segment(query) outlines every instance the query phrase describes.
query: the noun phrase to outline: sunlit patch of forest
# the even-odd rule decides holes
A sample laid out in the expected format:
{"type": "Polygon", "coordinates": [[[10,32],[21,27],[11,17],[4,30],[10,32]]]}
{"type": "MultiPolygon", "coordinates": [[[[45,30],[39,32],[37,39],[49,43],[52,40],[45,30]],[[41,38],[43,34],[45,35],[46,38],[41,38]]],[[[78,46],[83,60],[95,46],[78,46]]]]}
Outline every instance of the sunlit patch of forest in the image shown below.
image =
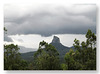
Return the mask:
{"type": "MultiPolygon", "coordinates": [[[[48,44],[47,42],[43,41],[39,43],[39,47],[37,51],[34,53],[33,57],[33,61],[29,61],[22,59],[20,52],[19,54],[20,47],[19,49],[18,45],[11,44],[9,45],[4,45],[4,70],[96,70],[96,35],[90,30],[89,29],[85,36],[86,37],[86,41],[81,42],[77,39],[74,40],[74,44],[73,45],[76,50],[74,52],[74,49],[70,49],[68,53],[67,51],[64,57],[64,62],[61,62],[60,58],[59,60],[59,54],[57,50],[52,44],[48,44]]],[[[4,28],[4,31],[7,32],[6,28],[4,28]]]]}

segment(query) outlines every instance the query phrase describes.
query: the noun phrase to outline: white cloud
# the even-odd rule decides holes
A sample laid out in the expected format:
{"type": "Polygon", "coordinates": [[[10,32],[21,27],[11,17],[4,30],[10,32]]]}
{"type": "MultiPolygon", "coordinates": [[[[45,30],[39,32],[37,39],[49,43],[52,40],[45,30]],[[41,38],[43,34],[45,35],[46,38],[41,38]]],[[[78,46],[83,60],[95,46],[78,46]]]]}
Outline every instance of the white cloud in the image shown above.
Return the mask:
{"type": "MultiPolygon", "coordinates": [[[[12,42],[5,42],[6,44],[15,43],[13,44],[18,44],[19,46],[23,46],[27,48],[33,48],[29,50],[31,51],[34,47],[34,49],[38,49],[39,43],[40,42],[44,40],[45,41],[49,43],[52,41],[54,35],[58,36],[60,39],[62,44],[69,47],[73,45],[75,37],[81,41],[85,41],[86,39],[84,33],[85,35],[89,28],[90,29],[95,33],[96,31],[96,5],[73,5],[59,4],[34,4],[26,5],[28,4],[22,5],[24,4],[19,4],[11,5],[13,4],[9,4],[4,6],[4,23],[8,31],[7,32],[8,36],[14,41],[12,42]],[[84,35],[79,35],[79,34],[83,34],[84,35]]],[[[24,48],[20,51],[23,52],[24,50],[24,48]]],[[[24,51],[26,52],[28,51],[26,50],[24,51]]]]}
{"type": "MultiPolygon", "coordinates": [[[[50,37],[43,37],[39,35],[31,35],[31,34],[30,35],[13,35],[13,36],[9,36],[13,41],[14,44],[18,44],[19,46],[23,46],[27,48],[34,48],[34,49],[38,49],[39,46],[39,43],[42,41],[43,41],[43,40],[46,41],[46,42],[51,43],[54,35],[51,36],[50,37]],[[19,39],[22,40],[22,41],[19,41],[19,39]],[[22,42],[23,41],[23,42],[22,42]]],[[[70,47],[73,46],[74,40],[76,38],[81,41],[80,42],[85,41],[86,40],[85,35],[80,35],[80,34],[78,35],[78,34],[55,34],[55,36],[58,36],[60,38],[60,41],[63,45],[70,47]]],[[[6,42],[7,43],[7,42],[6,42]]],[[[9,43],[9,42],[8,43],[9,43]]],[[[11,42],[10,42],[11,43],[11,42]]]]}
{"type": "Polygon", "coordinates": [[[33,48],[37,49],[39,45],[39,42],[45,40],[45,41],[50,43],[50,42],[52,38],[50,37],[42,37],[39,35],[33,35],[29,34],[31,35],[15,35],[9,36],[13,41],[15,43],[19,45],[19,46],[23,46],[27,48],[33,48]],[[20,40],[21,40],[21,41],[20,42],[20,40]]]}

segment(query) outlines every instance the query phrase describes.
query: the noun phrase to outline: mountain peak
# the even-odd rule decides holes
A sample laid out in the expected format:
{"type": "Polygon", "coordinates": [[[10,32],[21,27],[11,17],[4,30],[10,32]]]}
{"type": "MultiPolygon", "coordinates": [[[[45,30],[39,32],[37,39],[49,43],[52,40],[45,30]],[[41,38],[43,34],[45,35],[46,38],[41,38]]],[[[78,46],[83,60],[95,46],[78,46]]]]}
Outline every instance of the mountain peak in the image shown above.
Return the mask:
{"type": "Polygon", "coordinates": [[[60,39],[56,36],[54,36],[52,42],[53,43],[60,43],[60,39]]]}

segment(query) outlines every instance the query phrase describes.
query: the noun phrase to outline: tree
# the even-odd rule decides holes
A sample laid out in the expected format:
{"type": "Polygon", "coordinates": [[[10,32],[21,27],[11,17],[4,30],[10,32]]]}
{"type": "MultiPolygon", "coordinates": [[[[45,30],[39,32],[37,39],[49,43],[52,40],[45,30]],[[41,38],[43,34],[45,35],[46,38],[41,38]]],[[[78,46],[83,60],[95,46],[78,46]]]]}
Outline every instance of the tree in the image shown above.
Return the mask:
{"type": "Polygon", "coordinates": [[[7,34],[7,30],[4,26],[4,33],[7,34]]]}
{"type": "Polygon", "coordinates": [[[73,70],[74,68],[74,62],[75,64],[74,60],[72,56],[73,56],[74,52],[71,48],[70,51],[66,53],[65,57],[66,63],[68,67],[68,70],[73,70]]]}
{"type": "Polygon", "coordinates": [[[77,39],[75,42],[74,47],[76,47],[76,49],[80,52],[79,56],[80,56],[80,62],[83,66],[83,69],[88,70],[95,70],[96,68],[96,35],[95,34],[90,31],[92,30],[88,30],[87,34],[86,32],[86,37],[87,39],[85,43],[84,40],[81,44],[77,44],[76,41],[78,41],[77,39]],[[80,51],[79,50],[80,48],[80,51]]]}
{"type": "MultiPolygon", "coordinates": [[[[19,51],[20,47],[19,49],[18,45],[11,44],[7,45],[4,45],[4,69],[7,70],[26,70],[29,68],[27,67],[28,65],[27,61],[23,60],[24,59],[21,59],[19,51]]],[[[4,26],[4,33],[7,34],[7,30],[4,26]]]]}
{"type": "Polygon", "coordinates": [[[15,69],[14,70],[18,69],[19,65],[18,66],[20,59],[20,53],[18,51],[19,49],[17,45],[12,44],[8,45],[4,45],[4,69],[9,70],[15,69]]]}
{"type": "Polygon", "coordinates": [[[34,65],[36,70],[56,70],[60,69],[59,58],[58,56],[59,54],[56,49],[55,47],[50,44],[49,44],[44,41],[40,42],[38,51],[34,54],[34,65]]]}
{"type": "Polygon", "coordinates": [[[96,35],[95,34],[90,31],[92,30],[88,30],[87,34],[86,32],[86,37],[87,39],[85,43],[84,40],[81,44],[80,41],[76,39],[73,41],[76,43],[73,44],[75,49],[76,49],[75,53],[73,50],[71,50],[67,53],[66,53],[65,57],[66,63],[68,67],[69,70],[82,70],[80,69],[85,70],[96,70],[96,35]]]}
{"type": "Polygon", "coordinates": [[[18,45],[11,44],[9,45],[4,45],[4,69],[7,70],[23,70],[27,69],[27,62],[26,61],[21,59],[19,51],[18,45]]]}
{"type": "Polygon", "coordinates": [[[68,68],[67,64],[63,64],[65,63],[61,64],[61,69],[64,70],[68,70],[68,68]]]}

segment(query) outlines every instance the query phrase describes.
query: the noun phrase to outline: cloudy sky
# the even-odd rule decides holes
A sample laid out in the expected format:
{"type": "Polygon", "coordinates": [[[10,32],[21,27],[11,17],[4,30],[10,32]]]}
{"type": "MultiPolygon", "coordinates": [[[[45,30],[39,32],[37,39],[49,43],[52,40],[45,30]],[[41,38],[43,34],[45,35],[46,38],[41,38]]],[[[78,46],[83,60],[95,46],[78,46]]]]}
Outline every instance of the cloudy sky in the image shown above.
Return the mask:
{"type": "Polygon", "coordinates": [[[73,41],[76,37],[77,38],[82,41],[82,40],[86,40],[85,37],[86,32],[87,32],[89,28],[90,30],[91,28],[92,32],[96,33],[96,5],[89,5],[85,4],[81,5],[74,4],[76,5],[71,5],[49,4],[16,4],[16,5],[11,4],[8,4],[4,5],[4,24],[7,29],[8,30],[6,35],[5,36],[5,43],[9,44],[10,43],[19,44],[17,45],[22,46],[30,48],[38,48],[38,45],[40,41],[44,40],[48,42],[49,43],[51,42],[54,35],[58,36],[63,44],[66,46],[70,46],[69,47],[73,45],[73,41]]]}

